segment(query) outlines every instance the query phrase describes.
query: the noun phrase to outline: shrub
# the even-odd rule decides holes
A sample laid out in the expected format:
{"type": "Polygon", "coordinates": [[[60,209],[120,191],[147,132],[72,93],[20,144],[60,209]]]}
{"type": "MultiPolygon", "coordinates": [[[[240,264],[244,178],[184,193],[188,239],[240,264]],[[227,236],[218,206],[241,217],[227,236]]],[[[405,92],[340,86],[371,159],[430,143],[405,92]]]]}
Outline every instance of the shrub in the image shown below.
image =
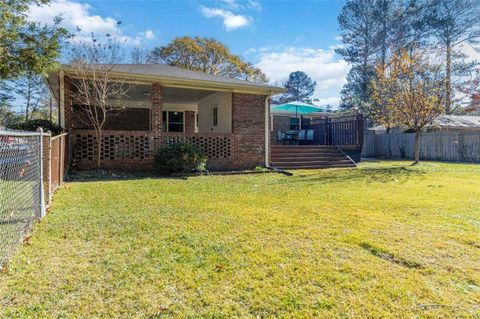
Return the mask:
{"type": "Polygon", "coordinates": [[[157,171],[162,174],[183,173],[189,173],[195,171],[204,171],[206,167],[207,158],[198,147],[190,143],[182,142],[174,142],[176,143],[171,143],[159,149],[154,157],[154,166],[157,171]]]}
{"type": "Polygon", "coordinates": [[[32,120],[28,120],[11,126],[8,128],[13,129],[27,131],[36,131],[38,127],[42,127],[42,128],[44,132],[50,131],[53,135],[57,135],[61,133],[62,131],[61,127],[52,122],[48,120],[42,119],[36,119],[32,120]]]}

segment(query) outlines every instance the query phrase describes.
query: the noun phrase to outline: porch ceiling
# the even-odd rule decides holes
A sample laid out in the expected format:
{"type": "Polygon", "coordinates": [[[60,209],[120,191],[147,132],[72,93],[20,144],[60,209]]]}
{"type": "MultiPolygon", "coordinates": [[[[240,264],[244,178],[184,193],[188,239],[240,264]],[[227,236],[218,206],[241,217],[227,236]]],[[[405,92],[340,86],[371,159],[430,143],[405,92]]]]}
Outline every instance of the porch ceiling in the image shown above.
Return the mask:
{"type": "MultiPolygon", "coordinates": [[[[179,88],[163,87],[163,103],[195,103],[199,100],[211,94],[215,93],[214,91],[200,90],[179,88]]],[[[151,86],[147,85],[139,85],[134,88],[128,93],[130,99],[136,101],[149,101],[150,99],[151,86]]]]}
{"type": "MultiPolygon", "coordinates": [[[[211,94],[216,93],[216,91],[210,90],[203,90],[186,88],[164,87],[163,90],[163,103],[195,103],[199,100],[211,94]]],[[[139,84],[128,92],[128,100],[143,102],[149,102],[150,100],[151,85],[145,84],[139,84]]],[[[51,73],[47,79],[47,83],[54,98],[58,101],[58,76],[54,76],[57,74],[51,73]]]]}

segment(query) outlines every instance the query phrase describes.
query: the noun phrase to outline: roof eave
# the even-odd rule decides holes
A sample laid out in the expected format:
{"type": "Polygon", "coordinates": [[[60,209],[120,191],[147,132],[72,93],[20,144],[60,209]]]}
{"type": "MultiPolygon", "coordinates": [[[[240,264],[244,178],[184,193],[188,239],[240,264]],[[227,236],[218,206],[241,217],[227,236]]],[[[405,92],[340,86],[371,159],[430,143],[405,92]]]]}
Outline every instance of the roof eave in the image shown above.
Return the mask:
{"type": "MultiPolygon", "coordinates": [[[[235,93],[247,93],[261,95],[273,95],[282,93],[286,91],[284,88],[273,86],[259,86],[255,85],[204,80],[190,79],[178,77],[149,75],[127,72],[121,72],[111,71],[112,77],[119,77],[128,78],[135,82],[148,84],[157,83],[167,87],[174,87],[209,90],[228,91],[235,93]]],[[[61,65],[60,69],[71,75],[76,69],[65,65],[61,65]]]]}

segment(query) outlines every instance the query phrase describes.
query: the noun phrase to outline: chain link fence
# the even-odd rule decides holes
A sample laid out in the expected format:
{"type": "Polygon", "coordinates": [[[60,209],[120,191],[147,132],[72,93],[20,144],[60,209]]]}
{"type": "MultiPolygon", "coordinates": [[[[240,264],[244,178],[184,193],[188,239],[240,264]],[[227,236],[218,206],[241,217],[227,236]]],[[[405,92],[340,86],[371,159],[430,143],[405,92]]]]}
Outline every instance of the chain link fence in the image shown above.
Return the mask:
{"type": "Polygon", "coordinates": [[[30,230],[34,222],[45,215],[43,181],[43,137],[50,135],[45,133],[0,131],[0,268],[6,263],[16,247],[30,230]]]}

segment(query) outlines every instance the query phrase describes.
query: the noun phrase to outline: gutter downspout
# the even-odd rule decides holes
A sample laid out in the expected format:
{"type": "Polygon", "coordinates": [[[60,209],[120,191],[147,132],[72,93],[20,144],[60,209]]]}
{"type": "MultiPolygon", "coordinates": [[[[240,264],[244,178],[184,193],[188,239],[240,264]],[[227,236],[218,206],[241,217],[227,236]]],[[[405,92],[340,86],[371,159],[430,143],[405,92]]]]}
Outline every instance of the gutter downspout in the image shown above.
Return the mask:
{"type": "Polygon", "coordinates": [[[266,97],[265,102],[265,167],[270,167],[270,128],[269,130],[270,114],[269,101],[271,96],[273,95],[273,91],[270,91],[270,94],[266,97]]]}

